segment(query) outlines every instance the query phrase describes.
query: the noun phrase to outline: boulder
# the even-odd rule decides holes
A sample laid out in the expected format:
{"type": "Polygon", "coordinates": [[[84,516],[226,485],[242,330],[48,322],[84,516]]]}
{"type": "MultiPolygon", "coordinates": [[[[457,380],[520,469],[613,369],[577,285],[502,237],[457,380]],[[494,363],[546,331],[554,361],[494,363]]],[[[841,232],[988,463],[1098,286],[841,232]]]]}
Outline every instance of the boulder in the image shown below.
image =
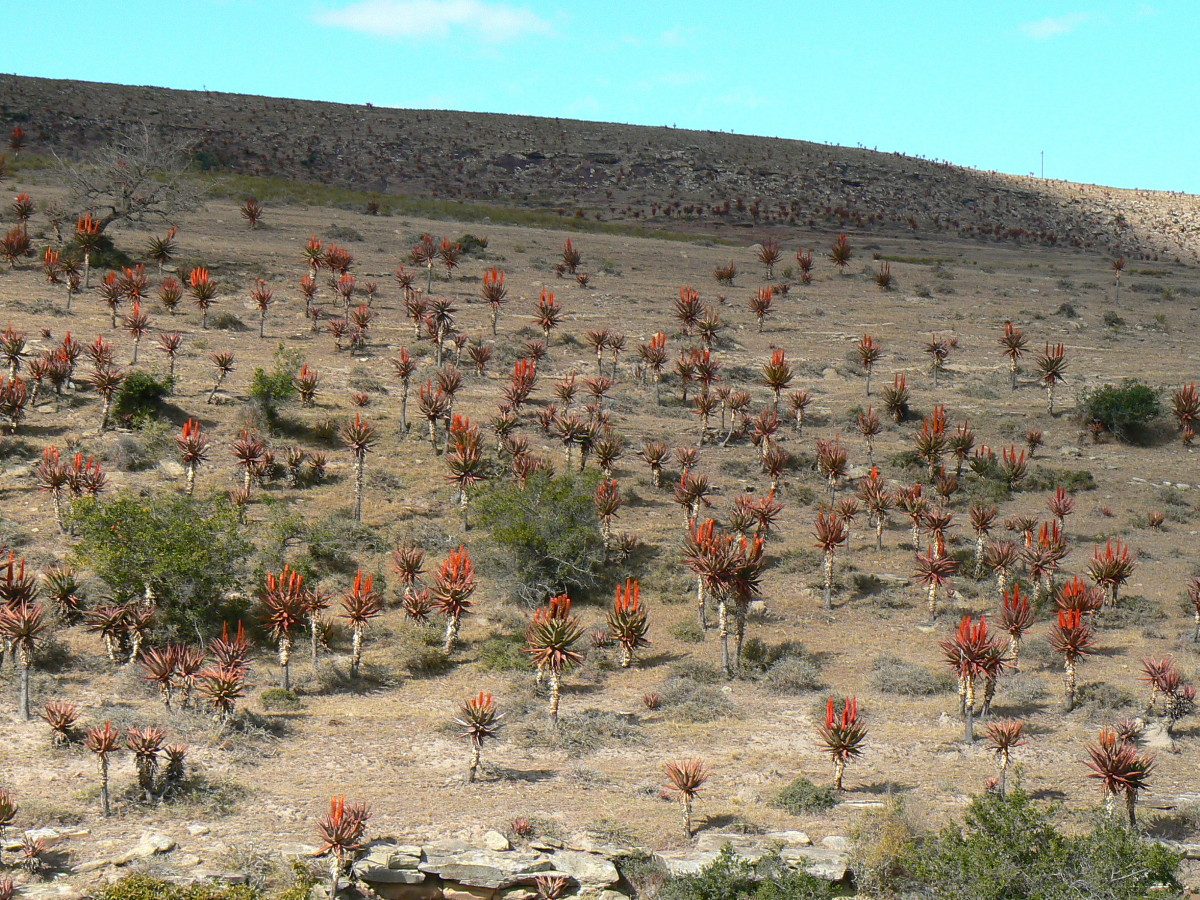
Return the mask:
{"type": "Polygon", "coordinates": [[[670,876],[675,877],[686,875],[696,874],[713,861],[717,855],[716,851],[705,852],[693,851],[661,851],[655,854],[655,858],[666,870],[670,876]]]}
{"type": "Polygon", "coordinates": [[[482,887],[454,882],[444,882],[442,888],[442,895],[445,900],[496,900],[498,893],[498,889],[482,887]]]}
{"type": "Polygon", "coordinates": [[[781,850],[781,856],[786,865],[794,869],[807,871],[811,875],[833,882],[839,882],[845,880],[849,874],[849,856],[845,852],[822,847],[792,847],[781,850]]]}
{"type": "Polygon", "coordinates": [[[483,839],[484,847],[490,851],[501,852],[511,850],[511,843],[504,835],[497,831],[493,830],[489,830],[484,834],[483,839]]]}
{"type": "Polygon", "coordinates": [[[419,884],[370,883],[370,887],[374,894],[383,900],[441,900],[443,896],[441,883],[439,879],[431,876],[428,880],[419,884]]]}
{"type": "Polygon", "coordinates": [[[112,865],[122,866],[137,860],[146,859],[159,854],[167,853],[175,849],[176,843],[174,839],[162,833],[146,832],[134,847],[122,854],[112,859],[112,865]]]}
{"type": "Polygon", "coordinates": [[[461,842],[451,841],[425,846],[424,861],[417,866],[422,872],[439,876],[445,881],[457,882],[474,887],[498,889],[533,884],[537,874],[551,871],[554,867],[549,857],[542,853],[527,851],[498,852],[474,848],[461,842]]]}
{"type": "Polygon", "coordinates": [[[620,874],[614,864],[607,858],[599,854],[567,849],[562,849],[551,854],[550,861],[555,869],[567,875],[580,885],[582,889],[606,888],[619,883],[620,874]]]}

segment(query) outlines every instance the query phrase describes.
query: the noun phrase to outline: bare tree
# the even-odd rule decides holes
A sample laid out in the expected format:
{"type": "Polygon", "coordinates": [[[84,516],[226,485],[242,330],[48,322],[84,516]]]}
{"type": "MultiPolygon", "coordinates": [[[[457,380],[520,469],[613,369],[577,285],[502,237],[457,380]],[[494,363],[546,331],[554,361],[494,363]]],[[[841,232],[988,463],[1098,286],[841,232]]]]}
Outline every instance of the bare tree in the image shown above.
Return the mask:
{"type": "Polygon", "coordinates": [[[56,157],[60,171],[70,189],[69,204],[75,209],[92,212],[97,217],[101,232],[114,222],[169,221],[179,213],[201,206],[208,187],[189,171],[191,153],[195,143],[190,137],[179,135],[160,135],[144,125],[129,128],[117,134],[111,141],[81,161],[69,161],[56,157]]]}

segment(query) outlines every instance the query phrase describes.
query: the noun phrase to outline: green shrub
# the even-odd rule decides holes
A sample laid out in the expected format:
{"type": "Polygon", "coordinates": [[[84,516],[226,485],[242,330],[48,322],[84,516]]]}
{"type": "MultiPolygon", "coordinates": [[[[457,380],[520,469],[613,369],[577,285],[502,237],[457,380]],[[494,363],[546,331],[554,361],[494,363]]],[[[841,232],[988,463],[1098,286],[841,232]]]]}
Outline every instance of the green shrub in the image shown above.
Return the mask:
{"type": "Polygon", "coordinates": [[[1158,392],[1149,386],[1135,379],[1127,379],[1119,385],[1105,385],[1081,395],[1080,404],[1081,416],[1085,422],[1100,422],[1117,437],[1124,440],[1133,440],[1142,436],[1149,425],[1160,415],[1161,407],[1158,392]]]}
{"type": "Polygon", "coordinates": [[[277,710],[297,711],[301,708],[300,698],[292,691],[276,687],[264,689],[259,695],[259,702],[263,709],[268,711],[277,710]]]}
{"type": "Polygon", "coordinates": [[[174,435],[168,423],[162,420],[146,420],[137,433],[122,434],[118,437],[115,447],[105,455],[105,460],[118,469],[124,471],[142,471],[156,466],[175,446],[174,435]]]}
{"type": "Polygon", "coordinates": [[[695,874],[678,876],[667,881],[659,893],[660,900],[821,900],[834,897],[834,888],[827,882],[808,873],[790,870],[777,855],[766,856],[753,864],[735,855],[727,844],[712,862],[695,874]]]}
{"type": "Polygon", "coordinates": [[[90,900],[262,900],[263,894],[247,885],[223,886],[202,884],[198,885],[179,885],[143,874],[134,874],[102,888],[90,896],[90,900]]]}
{"type": "Polygon", "coordinates": [[[598,519],[592,497],[600,476],[598,472],[554,476],[539,474],[529,478],[524,486],[499,480],[483,487],[475,503],[479,523],[487,529],[497,552],[493,561],[498,575],[507,582],[513,595],[530,605],[540,603],[550,596],[565,592],[578,599],[600,586],[608,569],[598,519]]]}
{"type": "Polygon", "coordinates": [[[1051,467],[1034,466],[1029,474],[1019,484],[1019,489],[1026,492],[1050,492],[1060,487],[1072,493],[1093,490],[1098,486],[1092,473],[1085,469],[1059,469],[1051,467]]]}
{"type": "Polygon", "coordinates": [[[232,313],[226,312],[221,312],[209,319],[209,325],[211,329],[239,332],[244,332],[249,330],[241,318],[232,313]]]}
{"type": "Polygon", "coordinates": [[[523,651],[526,644],[523,634],[516,632],[509,633],[492,633],[480,643],[478,663],[480,668],[485,671],[531,671],[531,656],[523,651]]]}
{"type": "Polygon", "coordinates": [[[298,395],[293,379],[299,372],[303,364],[303,356],[299,351],[286,349],[283,344],[279,344],[274,355],[273,367],[270,372],[260,367],[255,369],[251,381],[249,391],[250,402],[266,424],[274,425],[278,418],[278,408],[298,395]]]}
{"type": "Polygon", "coordinates": [[[964,826],[951,825],[936,835],[917,839],[903,860],[904,867],[919,887],[919,897],[960,897],[975,900],[1007,900],[1011,898],[1035,898],[1039,900],[1140,900],[1148,896],[1179,896],[1176,872],[1180,858],[1156,842],[1149,841],[1110,820],[1101,821],[1079,836],[1066,835],[1052,825],[1048,809],[1035,803],[1019,785],[1002,798],[993,793],[974,798],[968,808],[964,826]]]}
{"type": "Polygon", "coordinates": [[[671,635],[676,639],[686,643],[704,643],[706,632],[695,619],[689,617],[672,626],[670,630],[671,635]]]}
{"type": "Polygon", "coordinates": [[[834,807],[838,802],[838,798],[830,787],[816,785],[805,777],[798,777],[783,789],[770,801],[770,805],[782,809],[795,816],[811,813],[824,812],[834,807]]]}
{"type": "Polygon", "coordinates": [[[134,598],[149,591],[158,607],[156,622],[167,634],[192,640],[216,634],[224,621],[234,621],[244,616],[246,601],[231,598],[232,590],[244,582],[245,564],[252,547],[241,534],[237,513],[223,500],[206,502],[168,493],[144,497],[123,493],[110,498],[83,498],[74,502],[69,516],[78,538],[71,559],[76,567],[88,569],[109,586],[115,598],[134,598]]]}
{"type": "Polygon", "coordinates": [[[221,885],[204,883],[184,885],[174,883],[145,874],[129,875],[111,884],[106,885],[87,895],[87,900],[307,900],[315,881],[310,873],[300,864],[294,864],[295,884],[285,889],[266,893],[250,885],[221,885]]]}
{"type": "Polygon", "coordinates": [[[933,670],[893,657],[879,656],[874,661],[871,679],[873,687],[881,692],[906,696],[929,696],[949,692],[956,689],[955,681],[949,674],[933,670]]]}
{"type": "Polygon", "coordinates": [[[115,418],[124,425],[131,427],[140,427],[163,414],[164,400],[172,391],[174,381],[169,377],[157,378],[150,373],[140,369],[135,369],[126,375],[114,399],[112,412],[115,418]]]}
{"type": "Polygon", "coordinates": [[[301,538],[306,545],[306,552],[294,565],[306,575],[318,578],[333,575],[352,575],[361,564],[359,554],[387,552],[390,548],[385,538],[377,528],[369,527],[354,521],[349,510],[340,510],[308,525],[301,538]]]}
{"type": "Polygon", "coordinates": [[[792,694],[803,693],[822,689],[824,685],[819,665],[811,658],[784,658],[772,665],[766,672],[763,682],[772,692],[783,694],[792,694]]]}

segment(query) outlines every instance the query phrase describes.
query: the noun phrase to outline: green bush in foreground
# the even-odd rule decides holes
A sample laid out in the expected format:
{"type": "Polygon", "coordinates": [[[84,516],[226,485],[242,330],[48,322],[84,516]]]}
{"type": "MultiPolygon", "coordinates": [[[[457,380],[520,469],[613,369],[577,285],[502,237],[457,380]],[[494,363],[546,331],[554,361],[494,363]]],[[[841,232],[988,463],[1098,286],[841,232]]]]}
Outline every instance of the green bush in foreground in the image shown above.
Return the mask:
{"type": "Polygon", "coordinates": [[[565,591],[578,601],[599,586],[605,574],[606,556],[592,496],[600,476],[595,470],[582,473],[551,476],[540,473],[530,477],[524,486],[498,481],[482,488],[475,503],[480,524],[487,529],[497,550],[495,564],[516,597],[530,604],[543,603],[548,597],[565,591]]]}
{"type": "Polygon", "coordinates": [[[1178,898],[1180,886],[1175,874],[1181,857],[1110,820],[1099,821],[1087,832],[1077,836],[1063,834],[1050,822],[1050,810],[1036,803],[1019,785],[1004,799],[992,793],[975,798],[968,807],[964,826],[950,825],[937,834],[917,839],[899,863],[914,884],[917,896],[934,898],[959,897],[974,900],[1138,900],[1147,896],[1178,898]]]}
{"type": "Polygon", "coordinates": [[[1159,416],[1161,409],[1158,393],[1151,387],[1135,379],[1127,379],[1119,385],[1106,384],[1082,395],[1080,403],[1081,414],[1085,422],[1099,422],[1114,435],[1124,440],[1134,439],[1159,416]]]}
{"type": "Polygon", "coordinates": [[[734,855],[728,843],[713,861],[696,874],[676,877],[666,883],[659,894],[660,900],[821,900],[835,896],[834,889],[828,882],[807,873],[790,870],[777,856],[766,856],[754,865],[734,855]]]}
{"type": "Polygon", "coordinates": [[[232,591],[239,583],[251,546],[242,535],[236,512],[225,501],[206,502],[166,493],[143,498],[127,492],[108,498],[83,498],[73,503],[70,519],[79,538],[70,559],[76,567],[88,569],[107,584],[115,598],[127,599],[147,594],[158,606],[157,625],[171,636],[194,640],[198,636],[206,639],[219,633],[223,622],[240,619],[245,604],[232,600],[232,591]]]}
{"type": "Polygon", "coordinates": [[[295,886],[268,894],[246,885],[233,886],[204,884],[180,885],[142,874],[128,876],[89,895],[88,900],[307,900],[312,882],[299,881],[295,886]]]}
{"type": "Polygon", "coordinates": [[[831,788],[817,785],[804,777],[798,777],[778,793],[771,801],[771,805],[784,810],[793,815],[827,811],[837,804],[838,799],[831,788]]]}

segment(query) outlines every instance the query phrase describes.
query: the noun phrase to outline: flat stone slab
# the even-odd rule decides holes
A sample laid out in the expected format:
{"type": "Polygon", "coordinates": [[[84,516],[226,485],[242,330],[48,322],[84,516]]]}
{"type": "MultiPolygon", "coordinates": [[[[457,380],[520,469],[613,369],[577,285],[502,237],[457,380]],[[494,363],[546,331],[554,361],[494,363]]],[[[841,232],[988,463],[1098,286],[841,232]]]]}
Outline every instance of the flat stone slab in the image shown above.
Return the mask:
{"type": "Polygon", "coordinates": [[[447,881],[453,881],[474,887],[498,889],[533,884],[537,875],[550,871],[555,868],[549,856],[543,853],[523,851],[498,852],[472,847],[461,842],[445,842],[424,847],[424,860],[417,866],[421,872],[437,875],[447,881]]]}
{"type": "Polygon", "coordinates": [[[583,888],[588,889],[606,888],[619,883],[620,874],[614,864],[602,855],[574,850],[565,849],[554,852],[549,858],[555,869],[568,875],[583,888]]]}

